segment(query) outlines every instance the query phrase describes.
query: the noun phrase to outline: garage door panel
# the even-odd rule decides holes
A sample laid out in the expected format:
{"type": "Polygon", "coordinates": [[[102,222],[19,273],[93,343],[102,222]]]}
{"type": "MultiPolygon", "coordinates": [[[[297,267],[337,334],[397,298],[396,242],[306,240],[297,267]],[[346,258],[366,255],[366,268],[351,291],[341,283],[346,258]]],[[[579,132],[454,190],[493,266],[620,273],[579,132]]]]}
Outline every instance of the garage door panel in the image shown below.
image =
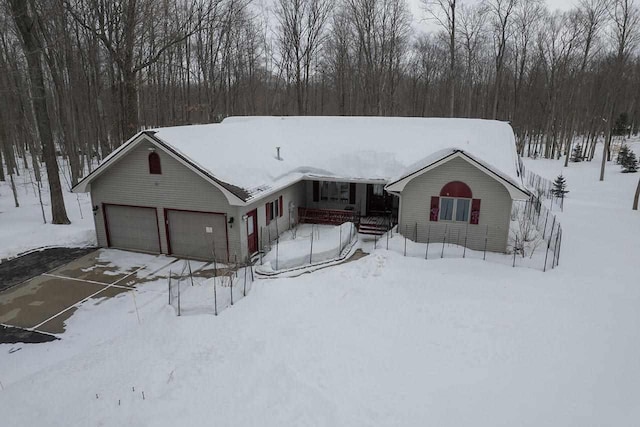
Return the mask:
{"type": "Polygon", "coordinates": [[[216,259],[223,262],[227,262],[227,244],[226,215],[220,214],[172,210],[167,210],[166,215],[171,254],[183,257],[209,260],[216,259]]]}
{"type": "Polygon", "coordinates": [[[109,205],[105,205],[105,211],[106,223],[110,247],[156,253],[160,253],[160,248],[158,226],[157,213],[155,208],[135,207],[131,206],[109,205]]]}

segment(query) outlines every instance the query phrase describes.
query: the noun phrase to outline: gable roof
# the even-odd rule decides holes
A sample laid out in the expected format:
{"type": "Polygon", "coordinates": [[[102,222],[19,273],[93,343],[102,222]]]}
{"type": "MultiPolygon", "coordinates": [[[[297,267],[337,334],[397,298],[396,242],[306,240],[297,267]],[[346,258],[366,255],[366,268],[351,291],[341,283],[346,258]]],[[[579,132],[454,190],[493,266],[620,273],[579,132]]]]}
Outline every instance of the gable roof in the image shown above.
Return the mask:
{"type": "Polygon", "coordinates": [[[487,163],[462,150],[454,148],[439,151],[417,162],[409,167],[401,174],[386,185],[385,189],[390,192],[397,193],[401,192],[408,183],[415,178],[431,170],[456,158],[461,158],[502,184],[513,199],[525,199],[530,198],[531,194],[522,183],[521,179],[515,180],[498,170],[487,163]]]}
{"type": "MultiPolygon", "coordinates": [[[[102,162],[102,166],[111,161],[140,135],[144,135],[231,193],[245,204],[306,178],[388,183],[398,177],[399,172],[406,171],[420,159],[428,159],[442,151],[455,147],[474,157],[518,185],[522,185],[518,173],[518,159],[513,131],[508,123],[492,120],[435,118],[345,117],[230,117],[220,123],[160,128],[142,132],[119,148],[102,162]],[[280,147],[280,160],[276,155],[276,147],[280,147]]],[[[73,190],[82,191],[79,184],[73,190]]],[[[91,181],[93,173],[84,180],[91,181]]]]}

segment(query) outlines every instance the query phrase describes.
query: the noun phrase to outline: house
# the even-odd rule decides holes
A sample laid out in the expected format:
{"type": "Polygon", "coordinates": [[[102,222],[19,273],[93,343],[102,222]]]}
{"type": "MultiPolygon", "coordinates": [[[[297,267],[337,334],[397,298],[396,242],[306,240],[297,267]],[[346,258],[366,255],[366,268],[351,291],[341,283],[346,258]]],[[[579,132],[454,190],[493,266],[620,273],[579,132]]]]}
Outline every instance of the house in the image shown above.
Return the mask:
{"type": "Polygon", "coordinates": [[[522,182],[513,131],[507,122],[472,119],[352,117],[232,117],[220,123],[161,128],[139,132],[102,161],[100,165],[74,187],[73,192],[91,192],[97,238],[100,246],[202,259],[243,260],[255,253],[265,241],[271,240],[300,221],[334,223],[352,220],[360,225],[363,232],[397,223],[400,232],[417,241],[441,241],[464,227],[467,247],[502,252],[506,251],[512,201],[529,198],[530,194],[522,182]]]}

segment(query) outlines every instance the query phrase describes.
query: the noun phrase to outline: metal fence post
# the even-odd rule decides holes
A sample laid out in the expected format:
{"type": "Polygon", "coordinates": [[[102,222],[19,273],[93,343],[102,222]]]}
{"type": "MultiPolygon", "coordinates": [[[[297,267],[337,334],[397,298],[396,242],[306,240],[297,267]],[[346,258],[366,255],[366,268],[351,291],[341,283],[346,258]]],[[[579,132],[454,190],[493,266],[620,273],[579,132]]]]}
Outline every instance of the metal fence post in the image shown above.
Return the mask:
{"type": "Polygon", "coordinates": [[[444,256],[444,250],[446,242],[448,228],[448,224],[445,224],[445,229],[443,237],[442,247],[441,254],[441,258],[445,257],[444,256]]]}
{"type": "Polygon", "coordinates": [[[428,254],[430,239],[430,227],[431,225],[429,223],[428,227],[427,240],[426,244],[425,259],[428,259],[428,254]]]}
{"type": "Polygon", "coordinates": [[[484,249],[483,260],[486,260],[487,245],[488,241],[488,233],[489,227],[488,223],[486,227],[485,240],[484,249]]]}
{"type": "MultiPolygon", "coordinates": [[[[548,241],[547,248],[545,256],[544,266],[543,268],[543,272],[546,272],[546,267],[547,263],[548,253],[550,248],[551,240],[551,236],[550,236],[548,241]]],[[[552,230],[551,234],[553,234],[553,227],[552,230]]]]}
{"type": "Polygon", "coordinates": [[[168,287],[168,291],[169,295],[168,296],[168,304],[171,305],[171,270],[169,270],[168,287]]]}
{"type": "Polygon", "coordinates": [[[178,312],[178,316],[182,315],[181,314],[181,310],[180,295],[180,281],[178,281],[177,284],[178,285],[177,288],[178,292],[177,293],[177,298],[178,312]]]}
{"type": "Polygon", "coordinates": [[[244,276],[243,293],[243,297],[246,297],[246,292],[247,274],[247,267],[249,263],[248,258],[247,256],[247,260],[244,269],[244,276]]]}
{"type": "Polygon", "coordinates": [[[404,245],[404,256],[406,257],[407,240],[408,226],[409,225],[405,225],[404,245]]]}
{"type": "Polygon", "coordinates": [[[389,248],[389,240],[391,229],[387,231],[386,236],[386,250],[390,249],[389,248]]]}
{"type": "Polygon", "coordinates": [[[213,281],[214,299],[214,315],[216,316],[218,315],[217,308],[217,298],[216,283],[217,275],[214,275],[213,281]]]}
{"type": "Polygon", "coordinates": [[[309,255],[310,264],[312,264],[313,243],[314,236],[313,223],[311,226],[311,232],[310,249],[310,257],[309,255]]]}
{"type": "Polygon", "coordinates": [[[263,237],[264,239],[263,227],[261,227],[260,230],[260,246],[259,250],[260,258],[260,265],[263,265],[263,258],[264,246],[264,242],[263,237]]]}
{"type": "Polygon", "coordinates": [[[558,240],[560,236],[560,225],[558,225],[558,230],[556,233],[556,237],[554,247],[554,256],[552,262],[552,269],[556,266],[557,266],[556,262],[557,250],[558,244],[558,240]]]}
{"type": "Polygon", "coordinates": [[[467,241],[468,235],[468,228],[469,224],[467,221],[465,232],[464,246],[463,253],[463,258],[467,257],[466,256],[467,241]]]}
{"type": "Polygon", "coordinates": [[[543,232],[543,234],[542,238],[545,239],[546,235],[546,229],[549,213],[551,211],[547,210],[547,214],[545,220],[543,232]]]}

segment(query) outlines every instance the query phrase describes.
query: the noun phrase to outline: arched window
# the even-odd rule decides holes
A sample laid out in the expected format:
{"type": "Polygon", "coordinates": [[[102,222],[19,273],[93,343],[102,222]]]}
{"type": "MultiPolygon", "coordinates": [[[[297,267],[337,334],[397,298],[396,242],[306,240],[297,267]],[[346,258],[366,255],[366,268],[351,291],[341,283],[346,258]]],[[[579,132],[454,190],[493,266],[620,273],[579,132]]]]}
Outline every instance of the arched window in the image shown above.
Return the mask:
{"type": "Polygon", "coordinates": [[[480,199],[473,199],[472,191],[468,185],[460,181],[452,181],[443,186],[438,197],[434,196],[431,200],[430,221],[436,221],[469,222],[472,224],[478,224],[479,217],[480,199]]]}
{"type": "Polygon", "coordinates": [[[161,167],[160,156],[155,152],[151,152],[148,157],[149,169],[149,173],[152,174],[161,174],[161,167]]]}

